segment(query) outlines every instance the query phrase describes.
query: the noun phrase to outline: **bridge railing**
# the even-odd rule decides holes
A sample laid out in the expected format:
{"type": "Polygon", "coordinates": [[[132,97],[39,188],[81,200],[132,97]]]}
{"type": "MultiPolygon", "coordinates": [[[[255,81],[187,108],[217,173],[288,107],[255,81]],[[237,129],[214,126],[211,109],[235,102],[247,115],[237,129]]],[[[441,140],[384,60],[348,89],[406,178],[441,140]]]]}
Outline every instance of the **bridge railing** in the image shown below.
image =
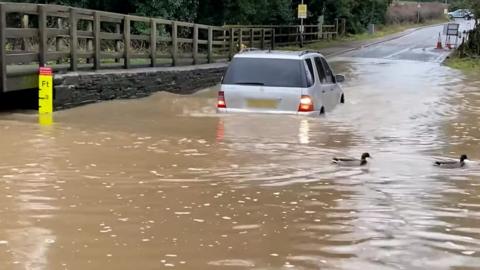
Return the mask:
{"type": "Polygon", "coordinates": [[[143,66],[184,65],[211,63],[217,61],[226,61],[241,49],[242,35],[253,30],[255,44],[263,48],[271,48],[272,29],[235,29],[154,18],[143,17],[55,5],[0,2],[0,42],[2,46],[0,52],[0,74],[1,88],[4,92],[24,87],[21,80],[7,82],[7,77],[36,73],[38,66],[52,65],[57,71],[75,71],[83,69],[122,68],[145,67],[143,66]]]}
{"type": "MultiPolygon", "coordinates": [[[[215,26],[198,24],[155,18],[151,18],[56,5],[0,2],[0,78],[1,92],[32,88],[36,81],[35,75],[39,66],[51,66],[58,72],[88,70],[187,65],[227,61],[244,46],[265,49],[272,49],[277,45],[294,44],[298,26],[215,26]]],[[[338,35],[338,22],[334,29],[327,26],[307,26],[305,36],[307,42],[333,35],[338,35]]]]}

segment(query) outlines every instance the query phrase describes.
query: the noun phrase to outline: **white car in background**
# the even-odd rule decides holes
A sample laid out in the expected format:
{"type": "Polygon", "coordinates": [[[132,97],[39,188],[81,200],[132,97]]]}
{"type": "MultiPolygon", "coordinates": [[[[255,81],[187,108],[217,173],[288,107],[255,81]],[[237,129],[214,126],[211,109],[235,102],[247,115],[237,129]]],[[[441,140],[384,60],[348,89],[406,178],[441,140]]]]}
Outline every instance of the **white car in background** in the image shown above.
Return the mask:
{"type": "Polygon", "coordinates": [[[221,113],[254,113],[291,114],[311,116],[317,116],[332,110],[340,103],[345,103],[344,93],[339,83],[344,82],[345,77],[341,75],[335,75],[325,58],[318,52],[306,51],[297,52],[285,51],[248,51],[235,55],[223,79],[218,96],[217,111],[221,113]]]}
{"type": "Polygon", "coordinates": [[[474,17],[473,13],[471,11],[464,9],[459,9],[452,12],[449,12],[448,15],[450,19],[461,18],[463,18],[467,20],[473,19],[474,17]]]}

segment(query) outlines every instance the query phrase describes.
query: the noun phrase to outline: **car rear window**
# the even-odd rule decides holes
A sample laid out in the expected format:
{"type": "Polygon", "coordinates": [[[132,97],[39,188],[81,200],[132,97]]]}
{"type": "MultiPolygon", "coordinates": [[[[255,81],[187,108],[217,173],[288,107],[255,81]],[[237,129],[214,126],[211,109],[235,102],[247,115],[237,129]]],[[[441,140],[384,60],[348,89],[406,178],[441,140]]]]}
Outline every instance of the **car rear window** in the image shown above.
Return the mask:
{"type": "Polygon", "coordinates": [[[258,85],[274,87],[307,87],[305,72],[305,66],[301,60],[283,59],[244,58],[235,58],[230,65],[224,78],[223,84],[250,85],[258,85]]]}

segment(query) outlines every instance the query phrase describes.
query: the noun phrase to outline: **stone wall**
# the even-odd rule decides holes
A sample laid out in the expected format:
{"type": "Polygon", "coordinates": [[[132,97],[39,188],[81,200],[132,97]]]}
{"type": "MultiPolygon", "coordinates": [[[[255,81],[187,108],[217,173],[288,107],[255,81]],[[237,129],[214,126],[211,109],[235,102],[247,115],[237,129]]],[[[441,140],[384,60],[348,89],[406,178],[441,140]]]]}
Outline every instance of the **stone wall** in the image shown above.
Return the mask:
{"type": "Polygon", "coordinates": [[[73,72],[66,74],[55,75],[54,82],[54,89],[55,93],[54,106],[56,110],[69,108],[85,104],[93,103],[107,100],[120,99],[128,99],[145,97],[155,92],[162,91],[166,91],[179,94],[190,94],[202,89],[213,86],[220,83],[222,77],[227,67],[227,63],[218,63],[197,66],[156,68],[148,68],[125,70],[108,70],[92,72],[73,72]]]}

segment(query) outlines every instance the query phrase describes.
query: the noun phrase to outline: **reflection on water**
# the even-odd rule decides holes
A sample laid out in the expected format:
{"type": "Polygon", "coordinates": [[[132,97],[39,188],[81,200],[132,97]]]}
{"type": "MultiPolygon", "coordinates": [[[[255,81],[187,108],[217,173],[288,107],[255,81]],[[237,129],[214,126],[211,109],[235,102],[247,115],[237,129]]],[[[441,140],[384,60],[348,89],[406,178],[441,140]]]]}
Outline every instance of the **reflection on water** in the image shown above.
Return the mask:
{"type": "Polygon", "coordinates": [[[167,267],[182,269],[473,269],[480,265],[480,168],[476,165],[460,170],[442,170],[432,166],[433,157],[466,154],[479,161],[480,81],[465,77],[438,64],[364,59],[355,60],[340,59],[335,68],[351,78],[345,87],[347,102],[332,113],[319,119],[288,116],[231,115],[219,116],[215,114],[216,91],[207,90],[192,96],[178,96],[162,93],[146,99],[98,104],[56,113],[53,127],[39,127],[33,114],[4,114],[0,116],[0,191],[0,269],[156,269],[167,267]],[[368,150],[375,158],[367,168],[337,168],[329,162],[332,157],[338,155],[358,155],[368,150]]]}

